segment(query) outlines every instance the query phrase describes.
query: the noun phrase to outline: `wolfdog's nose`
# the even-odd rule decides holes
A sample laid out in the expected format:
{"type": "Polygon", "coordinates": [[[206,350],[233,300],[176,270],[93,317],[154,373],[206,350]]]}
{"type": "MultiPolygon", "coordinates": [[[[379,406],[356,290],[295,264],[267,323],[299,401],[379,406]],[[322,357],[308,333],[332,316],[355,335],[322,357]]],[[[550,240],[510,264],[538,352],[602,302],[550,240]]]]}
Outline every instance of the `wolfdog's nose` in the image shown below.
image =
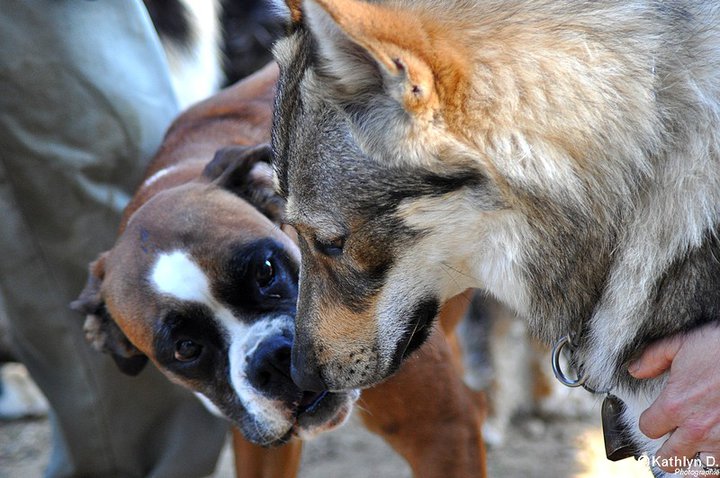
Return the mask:
{"type": "Polygon", "coordinates": [[[299,388],[304,391],[321,392],[327,390],[327,386],[321,375],[321,373],[314,360],[309,360],[306,355],[299,352],[297,348],[293,347],[292,354],[291,374],[292,379],[299,388]]]}
{"type": "Polygon", "coordinates": [[[319,371],[312,373],[305,373],[306,369],[299,370],[293,364],[291,367],[291,372],[292,378],[295,383],[301,390],[315,392],[321,392],[327,390],[327,386],[320,375],[319,371]]]}

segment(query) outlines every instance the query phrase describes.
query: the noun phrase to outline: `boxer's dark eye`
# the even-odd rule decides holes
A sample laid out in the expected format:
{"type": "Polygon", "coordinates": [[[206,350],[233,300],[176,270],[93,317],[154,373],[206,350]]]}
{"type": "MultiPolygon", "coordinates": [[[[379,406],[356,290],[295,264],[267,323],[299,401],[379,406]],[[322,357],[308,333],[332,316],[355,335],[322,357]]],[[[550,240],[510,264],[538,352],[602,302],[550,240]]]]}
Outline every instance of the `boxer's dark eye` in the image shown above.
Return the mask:
{"type": "Polygon", "coordinates": [[[199,344],[188,339],[184,339],[176,342],[174,356],[176,360],[183,362],[188,362],[194,360],[199,357],[203,347],[199,344]]]}
{"type": "Polygon", "coordinates": [[[342,255],[344,247],[346,238],[344,237],[338,237],[328,241],[322,240],[315,238],[315,248],[321,253],[327,256],[332,257],[342,255]]]}
{"type": "Polygon", "coordinates": [[[270,259],[266,259],[258,266],[255,272],[255,279],[258,285],[263,288],[268,286],[272,281],[274,277],[275,273],[272,261],[270,259]]]}

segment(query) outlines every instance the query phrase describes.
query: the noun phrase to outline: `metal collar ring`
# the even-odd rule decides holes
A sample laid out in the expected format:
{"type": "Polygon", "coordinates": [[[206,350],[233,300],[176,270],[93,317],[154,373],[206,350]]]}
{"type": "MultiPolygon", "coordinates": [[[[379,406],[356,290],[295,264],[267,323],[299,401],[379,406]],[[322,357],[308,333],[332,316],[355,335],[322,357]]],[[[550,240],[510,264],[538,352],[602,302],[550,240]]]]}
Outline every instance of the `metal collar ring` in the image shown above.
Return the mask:
{"type": "Polygon", "coordinates": [[[579,373],[576,379],[569,378],[563,371],[560,363],[560,359],[563,348],[566,346],[572,347],[570,336],[566,335],[559,340],[554,346],[552,352],[552,360],[551,362],[554,375],[562,384],[568,387],[574,388],[582,386],[584,384],[586,377],[579,373]]]}

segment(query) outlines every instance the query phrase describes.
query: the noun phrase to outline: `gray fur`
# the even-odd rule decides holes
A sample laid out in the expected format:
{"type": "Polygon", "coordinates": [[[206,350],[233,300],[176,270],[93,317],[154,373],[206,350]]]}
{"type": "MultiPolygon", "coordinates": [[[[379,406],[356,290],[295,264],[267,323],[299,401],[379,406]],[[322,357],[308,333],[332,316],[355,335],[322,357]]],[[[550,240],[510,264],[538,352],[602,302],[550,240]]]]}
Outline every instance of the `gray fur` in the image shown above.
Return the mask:
{"type": "MultiPolygon", "coordinates": [[[[374,376],[362,381],[341,372],[333,361],[314,364],[327,384],[336,388],[373,384],[393,371],[388,357],[395,352],[387,337],[400,337],[410,305],[431,296],[443,301],[466,287],[482,287],[526,318],[533,333],[549,343],[568,333],[579,333],[575,361],[595,389],[614,389],[631,405],[628,420],[635,429],[644,391],[655,395],[663,379],[639,384],[625,372],[626,365],[651,340],[687,330],[718,318],[720,293],[720,7],[712,1],[482,1],[443,2],[398,0],[379,3],[463,24],[467,31],[447,33],[478,47],[463,51],[475,89],[462,100],[468,128],[460,133],[450,128],[449,112],[440,108],[426,125],[402,108],[386,71],[361,47],[338,33],[313,0],[305,1],[305,22],[275,48],[281,71],[273,133],[275,164],[281,191],[288,198],[290,220],[300,223],[301,235],[345,235],[349,245],[357,235],[370,235],[381,247],[387,269],[370,290],[375,309],[362,312],[368,328],[377,327],[375,341],[381,345],[374,376]],[[509,39],[516,30],[528,38],[527,48],[508,53],[494,70],[487,66],[491,59],[493,34],[509,39]],[[450,189],[424,190],[413,181],[421,175],[451,175],[470,170],[476,178],[450,189]],[[487,69],[503,75],[488,79],[487,69]]],[[[348,275],[348,266],[363,261],[363,251],[349,249],[330,261],[319,258],[306,236],[297,330],[302,353],[313,354],[318,341],[316,324],[333,318],[320,316],[319,304],[353,303],[367,280],[362,267],[348,275]]],[[[655,451],[658,444],[637,437],[643,450],[655,451]]],[[[353,338],[330,344],[324,336],[324,346],[339,347],[353,338]]]]}

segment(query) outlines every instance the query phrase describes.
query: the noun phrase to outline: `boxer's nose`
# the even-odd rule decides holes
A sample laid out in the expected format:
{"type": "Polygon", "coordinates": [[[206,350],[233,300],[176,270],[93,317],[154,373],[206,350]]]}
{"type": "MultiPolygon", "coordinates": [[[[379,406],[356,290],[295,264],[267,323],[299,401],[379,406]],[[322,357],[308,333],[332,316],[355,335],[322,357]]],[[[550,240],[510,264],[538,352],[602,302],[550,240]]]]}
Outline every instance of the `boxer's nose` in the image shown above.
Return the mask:
{"type": "Polygon", "coordinates": [[[310,355],[303,352],[303,347],[299,346],[297,340],[292,350],[292,356],[291,373],[292,379],[300,389],[306,391],[319,392],[327,390],[327,386],[321,375],[321,372],[315,360],[310,355]]]}
{"type": "Polygon", "coordinates": [[[267,394],[280,399],[292,399],[297,393],[297,389],[292,381],[290,372],[291,350],[292,340],[283,336],[275,336],[265,340],[259,345],[249,361],[247,368],[247,377],[251,385],[267,394]]]}

